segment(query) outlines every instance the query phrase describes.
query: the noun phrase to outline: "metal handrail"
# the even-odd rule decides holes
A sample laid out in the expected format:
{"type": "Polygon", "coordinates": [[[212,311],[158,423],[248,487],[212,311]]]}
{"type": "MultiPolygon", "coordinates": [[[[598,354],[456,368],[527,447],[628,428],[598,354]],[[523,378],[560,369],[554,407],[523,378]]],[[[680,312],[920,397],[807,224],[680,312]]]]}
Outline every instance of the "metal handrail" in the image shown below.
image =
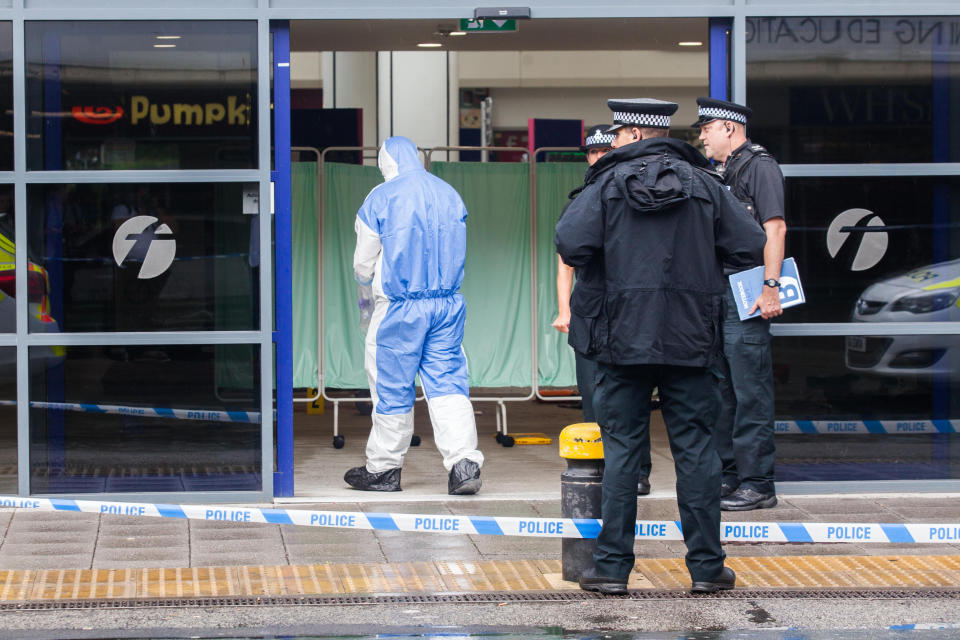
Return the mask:
{"type": "MultiPolygon", "coordinates": [[[[540,391],[539,378],[539,356],[538,279],[537,263],[538,255],[537,240],[536,155],[546,151],[577,151],[577,147],[543,147],[532,150],[525,147],[501,146],[497,147],[467,146],[442,146],[417,149],[424,157],[425,168],[430,169],[433,154],[437,152],[462,151],[524,151],[529,171],[530,211],[530,266],[531,356],[531,390],[523,396],[500,396],[470,397],[471,401],[497,403],[497,431],[506,437],[508,432],[505,402],[525,401],[536,398],[548,402],[576,400],[581,396],[552,397],[543,395],[540,391]]],[[[314,402],[321,397],[334,404],[334,437],[338,435],[339,402],[370,402],[370,397],[332,397],[326,394],[324,356],[325,302],[323,291],[325,272],[323,253],[325,234],[325,175],[326,153],[334,151],[376,151],[378,147],[360,146],[327,147],[322,152],[312,147],[294,147],[291,151],[302,151],[314,153],[318,159],[318,216],[317,235],[318,251],[317,266],[318,328],[317,343],[318,375],[317,394],[311,398],[295,399],[294,402],[314,402]]],[[[416,401],[425,399],[421,395],[416,401]]]]}
{"type": "Polygon", "coordinates": [[[529,163],[529,149],[525,147],[503,146],[439,146],[421,150],[425,152],[426,160],[425,168],[429,171],[431,166],[433,152],[445,152],[454,151],[458,152],[465,151],[477,151],[481,152],[488,151],[522,151],[528,154],[524,161],[529,163]]]}
{"type": "MultiPolygon", "coordinates": [[[[320,396],[326,401],[333,403],[334,409],[333,432],[334,438],[339,437],[339,403],[344,402],[370,402],[372,397],[332,397],[327,394],[324,382],[325,378],[325,367],[323,357],[323,349],[325,321],[325,300],[322,289],[325,275],[324,259],[322,255],[325,237],[325,174],[326,154],[331,151],[377,151],[378,147],[363,146],[359,147],[327,147],[319,154],[318,169],[319,209],[318,230],[318,333],[318,388],[320,396]]],[[[424,396],[415,397],[415,402],[423,400],[424,396]]],[[[417,148],[422,154],[425,150],[417,148]]]]}
{"type": "MultiPolygon", "coordinates": [[[[497,402],[501,409],[503,424],[502,434],[507,436],[506,427],[506,410],[503,402],[516,402],[532,400],[536,395],[536,387],[538,360],[537,348],[536,305],[536,257],[535,214],[531,210],[531,236],[530,240],[531,256],[531,381],[530,392],[523,396],[506,396],[470,397],[471,401],[484,402],[497,402]]],[[[528,168],[533,165],[530,161],[529,149],[525,147],[505,146],[442,146],[426,149],[428,164],[432,159],[433,152],[458,151],[522,151],[526,153],[526,160],[528,168]]],[[[535,190],[531,181],[529,181],[531,193],[535,190]]]]}
{"type": "MultiPolygon", "coordinates": [[[[531,217],[534,222],[534,226],[533,235],[536,231],[537,209],[536,190],[537,186],[536,179],[536,173],[537,157],[540,152],[561,151],[578,151],[580,147],[540,147],[533,150],[530,164],[531,170],[531,217]]],[[[557,396],[557,397],[543,395],[540,390],[539,379],[538,374],[534,379],[534,392],[538,400],[548,402],[566,402],[578,400],[582,400],[582,396],[578,395],[557,396]]],[[[536,353],[537,359],[537,375],[539,366],[539,354],[537,349],[536,353]]],[[[534,325],[538,325],[538,318],[533,318],[534,325]]],[[[536,289],[532,294],[536,297],[536,289]]]]}
{"type": "MultiPolygon", "coordinates": [[[[370,401],[370,397],[332,397],[328,395],[324,384],[325,370],[323,359],[323,332],[325,325],[325,303],[322,287],[325,276],[325,269],[323,264],[322,249],[325,236],[325,173],[326,153],[332,151],[375,151],[378,147],[328,147],[318,154],[318,183],[319,187],[318,222],[318,303],[318,396],[313,399],[302,399],[301,402],[314,401],[320,396],[334,404],[334,437],[338,436],[339,403],[353,401],[365,402],[370,401]]],[[[535,268],[536,262],[535,233],[535,224],[531,212],[531,334],[532,344],[531,371],[533,377],[530,392],[524,396],[471,397],[471,401],[484,402],[496,402],[499,406],[496,414],[498,434],[507,435],[507,419],[505,401],[525,401],[534,398],[538,361],[536,350],[536,279],[535,268]]],[[[514,151],[530,151],[524,147],[487,147],[451,146],[449,147],[417,148],[424,156],[425,167],[429,168],[434,151],[471,151],[475,150],[514,151]]],[[[295,150],[312,150],[312,148],[295,148],[295,150]]],[[[423,395],[415,400],[424,400],[423,395]]],[[[526,159],[529,164],[529,154],[526,159]]]]}
{"type": "MultiPolygon", "coordinates": [[[[317,220],[317,236],[318,246],[317,261],[318,265],[317,300],[317,304],[318,322],[321,313],[320,308],[322,296],[322,284],[320,268],[322,261],[322,231],[320,227],[320,219],[322,215],[322,205],[323,195],[322,190],[318,191],[317,220]]],[[[317,343],[318,341],[318,372],[317,393],[314,397],[308,398],[294,398],[292,402],[310,403],[314,402],[321,398],[322,394],[322,373],[321,369],[322,355],[322,336],[318,328],[317,343]]],[[[319,174],[321,154],[319,149],[312,147],[291,147],[291,152],[310,152],[316,154],[319,174]]]]}
{"type": "Polygon", "coordinates": [[[323,391],[323,322],[322,317],[324,312],[323,301],[323,251],[324,231],[323,227],[324,211],[324,184],[323,165],[326,152],[330,150],[360,151],[367,150],[377,150],[377,147],[329,147],[322,152],[317,148],[306,146],[291,147],[291,152],[309,152],[315,154],[317,159],[318,170],[317,239],[317,309],[318,319],[317,352],[318,371],[317,394],[310,398],[294,398],[293,402],[306,403],[312,403],[324,396],[323,391]]]}

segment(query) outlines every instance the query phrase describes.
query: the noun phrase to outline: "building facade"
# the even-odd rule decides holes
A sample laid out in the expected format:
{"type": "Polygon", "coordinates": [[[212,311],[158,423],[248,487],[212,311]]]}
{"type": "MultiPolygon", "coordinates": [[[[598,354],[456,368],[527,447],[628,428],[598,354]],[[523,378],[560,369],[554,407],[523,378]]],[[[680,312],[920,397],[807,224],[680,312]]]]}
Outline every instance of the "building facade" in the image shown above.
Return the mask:
{"type": "MultiPolygon", "coordinates": [[[[0,0],[0,340],[0,404],[6,485],[0,492],[24,495],[102,494],[160,501],[265,499],[293,492],[290,212],[290,24],[299,21],[469,19],[476,7],[460,0],[445,3],[295,0],[126,0],[0,0]]],[[[823,491],[878,489],[957,490],[960,486],[960,60],[960,10],[954,2],[790,2],[771,0],[613,1],[590,6],[565,0],[528,2],[532,20],[703,19],[709,32],[709,93],[750,105],[756,113],[748,133],[778,157],[786,177],[789,254],[798,260],[808,301],[774,325],[774,370],[777,383],[778,447],[790,457],[777,480],[823,491]]],[[[389,90],[417,93],[416,83],[389,90]]]]}

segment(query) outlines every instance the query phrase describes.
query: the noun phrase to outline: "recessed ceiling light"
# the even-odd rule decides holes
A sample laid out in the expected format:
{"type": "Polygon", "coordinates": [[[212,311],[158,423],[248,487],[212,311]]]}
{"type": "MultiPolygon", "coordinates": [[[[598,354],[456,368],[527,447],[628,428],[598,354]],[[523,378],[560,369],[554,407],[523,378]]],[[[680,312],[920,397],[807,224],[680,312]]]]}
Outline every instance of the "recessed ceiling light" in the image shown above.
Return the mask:
{"type": "Polygon", "coordinates": [[[174,44],[154,44],[153,47],[156,48],[174,48],[178,45],[174,44]]]}
{"type": "Polygon", "coordinates": [[[443,46],[439,43],[418,43],[417,46],[423,48],[435,48],[443,46]]]}
{"type": "Polygon", "coordinates": [[[702,46],[704,42],[696,41],[682,41],[677,43],[679,44],[677,45],[682,46],[689,47],[702,46]]]}
{"type": "Polygon", "coordinates": [[[181,36],[177,35],[158,35],[157,34],[156,39],[164,40],[168,40],[181,39],[181,36]]]}
{"type": "Polygon", "coordinates": [[[448,34],[451,36],[463,36],[467,35],[467,32],[463,31],[453,31],[448,34]]]}

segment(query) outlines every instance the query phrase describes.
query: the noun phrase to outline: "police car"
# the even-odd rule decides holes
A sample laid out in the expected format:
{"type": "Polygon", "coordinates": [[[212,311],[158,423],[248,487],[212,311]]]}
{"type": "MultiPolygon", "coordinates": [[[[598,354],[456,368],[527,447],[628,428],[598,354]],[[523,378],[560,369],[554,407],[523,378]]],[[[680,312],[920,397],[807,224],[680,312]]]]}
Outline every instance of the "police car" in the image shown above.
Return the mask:
{"type": "MultiPolygon", "coordinates": [[[[871,285],[861,293],[852,314],[853,322],[954,322],[960,320],[960,259],[927,266],[871,285]]],[[[885,376],[907,376],[916,377],[952,374],[960,360],[960,336],[940,335],[905,335],[901,336],[847,336],[845,348],[845,360],[847,368],[885,376]]]]}
{"type": "MultiPolygon", "coordinates": [[[[7,222],[8,216],[0,218],[0,333],[16,333],[16,288],[15,249],[12,224],[7,222]]],[[[60,333],[58,322],[50,315],[49,286],[47,270],[31,261],[27,262],[28,329],[30,333],[60,333]]],[[[60,346],[30,347],[30,356],[31,362],[41,363],[47,367],[55,366],[64,359],[65,349],[60,346]]],[[[12,348],[0,349],[0,381],[9,382],[16,379],[16,349],[12,348]]]]}

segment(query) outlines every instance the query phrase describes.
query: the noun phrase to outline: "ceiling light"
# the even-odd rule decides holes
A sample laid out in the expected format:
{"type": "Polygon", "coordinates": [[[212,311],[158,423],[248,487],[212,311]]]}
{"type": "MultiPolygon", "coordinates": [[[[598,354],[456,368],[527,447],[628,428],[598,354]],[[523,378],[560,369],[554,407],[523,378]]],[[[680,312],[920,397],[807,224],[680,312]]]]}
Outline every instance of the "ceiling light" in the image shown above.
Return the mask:
{"type": "Polygon", "coordinates": [[[698,41],[682,41],[677,43],[680,46],[689,47],[702,46],[704,42],[698,41]]]}
{"type": "Polygon", "coordinates": [[[181,36],[177,35],[158,35],[157,34],[156,39],[164,40],[168,40],[181,39],[181,36]]]}
{"type": "Polygon", "coordinates": [[[443,46],[439,43],[419,43],[418,42],[417,47],[426,48],[435,48],[443,46]]]}
{"type": "Polygon", "coordinates": [[[172,44],[154,44],[153,47],[156,48],[174,48],[178,45],[172,44]]]}
{"type": "Polygon", "coordinates": [[[463,36],[467,35],[467,31],[453,31],[448,34],[451,36],[463,36]]]}

